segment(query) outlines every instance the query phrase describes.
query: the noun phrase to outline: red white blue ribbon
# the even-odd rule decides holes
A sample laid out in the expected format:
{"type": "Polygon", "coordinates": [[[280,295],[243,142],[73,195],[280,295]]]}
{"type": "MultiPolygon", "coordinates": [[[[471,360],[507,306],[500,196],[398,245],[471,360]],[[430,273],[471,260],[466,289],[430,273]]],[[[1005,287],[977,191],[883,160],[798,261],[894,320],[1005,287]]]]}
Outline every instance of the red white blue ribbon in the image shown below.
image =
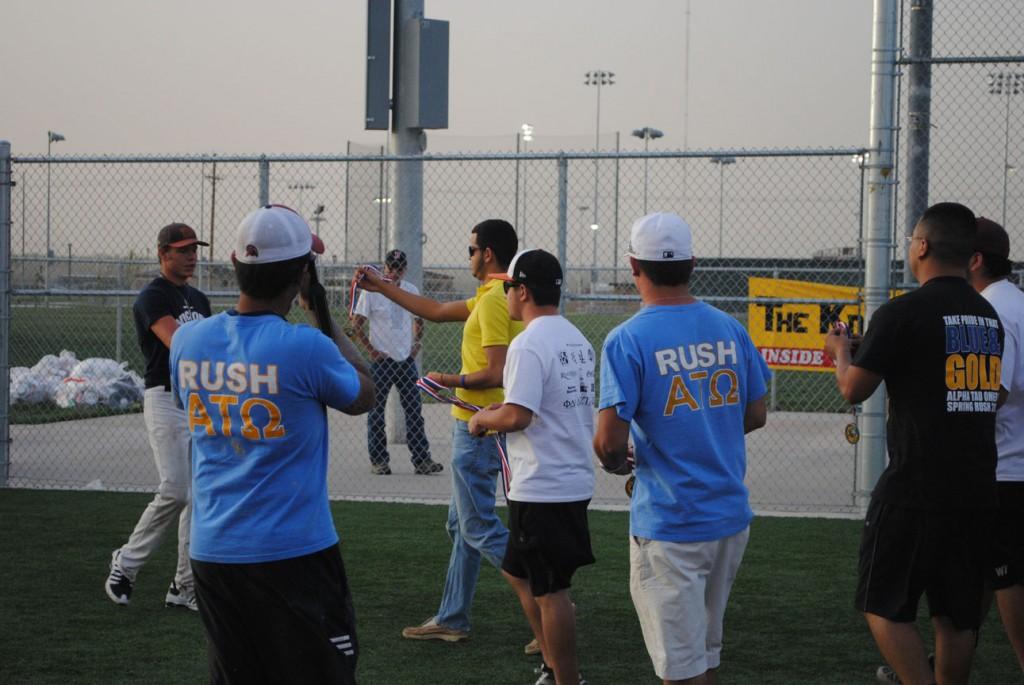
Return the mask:
{"type": "MultiPolygon", "coordinates": [[[[349,317],[351,318],[355,313],[357,291],[359,288],[359,283],[361,276],[357,273],[351,280],[349,292],[349,317]]],[[[372,272],[377,275],[385,282],[392,282],[392,279],[385,276],[382,271],[373,265],[364,265],[363,268],[372,272]]]]}
{"type": "MultiPolygon", "coordinates": [[[[458,397],[453,390],[436,382],[428,377],[421,377],[415,382],[418,388],[432,398],[442,403],[450,404],[469,411],[476,412],[481,410],[480,406],[465,401],[458,397]]],[[[503,492],[507,503],[511,478],[511,471],[507,456],[502,444],[503,433],[494,433],[494,437],[499,455],[503,492]]]]}

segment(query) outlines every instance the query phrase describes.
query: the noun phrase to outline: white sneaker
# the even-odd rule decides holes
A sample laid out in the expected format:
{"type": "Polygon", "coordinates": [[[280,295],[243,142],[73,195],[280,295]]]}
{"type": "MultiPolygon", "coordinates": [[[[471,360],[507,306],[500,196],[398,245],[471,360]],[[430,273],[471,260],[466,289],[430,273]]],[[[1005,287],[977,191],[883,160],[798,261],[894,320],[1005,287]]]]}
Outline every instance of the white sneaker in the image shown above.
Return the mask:
{"type": "Polygon", "coordinates": [[[165,606],[172,608],[179,607],[186,608],[192,611],[198,611],[197,600],[194,592],[179,588],[173,579],[165,598],[165,606]]]}

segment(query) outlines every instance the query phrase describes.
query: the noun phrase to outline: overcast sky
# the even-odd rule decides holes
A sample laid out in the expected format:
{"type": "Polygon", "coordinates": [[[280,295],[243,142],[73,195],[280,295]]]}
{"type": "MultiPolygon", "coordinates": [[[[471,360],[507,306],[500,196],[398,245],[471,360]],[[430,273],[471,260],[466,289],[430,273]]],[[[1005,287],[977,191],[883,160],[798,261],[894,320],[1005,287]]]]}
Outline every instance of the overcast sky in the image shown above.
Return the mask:
{"type": "MultiPolygon", "coordinates": [[[[9,139],[17,156],[45,152],[48,128],[66,135],[53,154],[136,153],[330,153],[344,151],[347,140],[380,144],[385,134],[363,130],[366,11],[364,0],[89,0],[0,0],[5,35],[0,44],[0,139],[9,139]]],[[[602,91],[601,130],[623,132],[623,147],[640,144],[627,133],[648,124],[666,132],[660,148],[683,148],[686,11],[686,0],[516,0],[425,0],[426,17],[451,21],[450,130],[430,133],[431,149],[493,149],[501,136],[511,141],[522,122],[532,123],[539,145],[567,146],[560,138],[594,136],[596,90],[583,84],[585,70],[614,70],[617,84],[602,91]]],[[[861,146],[867,138],[871,44],[871,3],[861,0],[691,0],[688,148],[861,146]]]]}

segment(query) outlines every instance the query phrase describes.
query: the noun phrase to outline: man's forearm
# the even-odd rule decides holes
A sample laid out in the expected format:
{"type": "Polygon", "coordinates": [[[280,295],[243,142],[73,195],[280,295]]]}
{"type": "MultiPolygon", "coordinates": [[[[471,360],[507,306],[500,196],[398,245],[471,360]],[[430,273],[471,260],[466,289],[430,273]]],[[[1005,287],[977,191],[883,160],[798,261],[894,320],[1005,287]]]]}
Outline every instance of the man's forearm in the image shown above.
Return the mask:
{"type": "MultiPolygon", "coordinates": [[[[368,376],[370,375],[371,371],[364,358],[355,345],[348,337],[334,319],[331,316],[332,338],[342,355],[357,371],[368,376]]],[[[315,311],[311,309],[306,310],[307,317],[313,325],[316,325],[316,315],[315,311]]]]}
{"type": "Polygon", "coordinates": [[[380,293],[417,317],[434,321],[442,321],[441,314],[441,303],[429,298],[411,293],[392,283],[384,283],[380,289],[380,293]]]}
{"type": "Polygon", "coordinates": [[[334,341],[342,355],[348,362],[360,372],[369,376],[371,371],[364,358],[355,345],[345,334],[339,325],[332,318],[332,331],[334,341]]]}

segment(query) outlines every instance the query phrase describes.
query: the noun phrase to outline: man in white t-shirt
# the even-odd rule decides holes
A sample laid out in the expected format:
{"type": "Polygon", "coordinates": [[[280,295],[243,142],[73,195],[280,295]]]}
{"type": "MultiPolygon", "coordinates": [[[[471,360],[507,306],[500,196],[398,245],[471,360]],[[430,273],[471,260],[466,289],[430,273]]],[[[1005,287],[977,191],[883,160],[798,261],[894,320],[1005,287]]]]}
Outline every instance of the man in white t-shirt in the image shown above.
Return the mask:
{"type": "Polygon", "coordinates": [[[996,426],[998,509],[993,533],[990,578],[1003,624],[1024,670],[1024,356],[1021,345],[1024,334],[1024,293],[1007,279],[1013,269],[1009,257],[1009,238],[1002,226],[986,218],[978,218],[974,253],[969,264],[969,282],[996,310],[1005,332],[1002,357],[1000,394],[1007,398],[996,412],[996,426]]]}
{"type": "Polygon", "coordinates": [[[592,346],[576,327],[558,313],[563,273],[556,257],[542,250],[524,250],[514,257],[506,273],[494,277],[503,280],[511,319],[524,321],[526,328],[509,346],[504,372],[505,401],[476,413],[469,422],[469,432],[477,436],[489,431],[506,432],[511,476],[509,495],[509,541],[502,564],[503,575],[516,592],[540,646],[543,660],[537,685],[585,682],[578,674],[574,607],[567,593],[576,568],[594,563],[587,520],[587,508],[594,490],[594,469],[589,447],[594,431],[595,357],[592,346]]]}
{"type": "MultiPolygon", "coordinates": [[[[432,460],[428,441],[425,434],[420,397],[416,384],[418,374],[415,357],[419,354],[423,332],[423,321],[379,293],[363,290],[353,314],[354,336],[370,356],[372,377],[376,391],[377,403],[367,416],[367,440],[372,472],[377,475],[390,475],[391,471],[385,426],[385,412],[388,395],[392,385],[396,386],[405,416],[407,440],[415,473],[423,476],[443,471],[443,465],[432,460]],[[369,322],[369,337],[365,330],[369,322]]],[[[407,258],[403,251],[395,249],[387,253],[385,260],[385,276],[403,290],[418,295],[419,291],[415,285],[403,280],[407,265],[407,258]]]]}

